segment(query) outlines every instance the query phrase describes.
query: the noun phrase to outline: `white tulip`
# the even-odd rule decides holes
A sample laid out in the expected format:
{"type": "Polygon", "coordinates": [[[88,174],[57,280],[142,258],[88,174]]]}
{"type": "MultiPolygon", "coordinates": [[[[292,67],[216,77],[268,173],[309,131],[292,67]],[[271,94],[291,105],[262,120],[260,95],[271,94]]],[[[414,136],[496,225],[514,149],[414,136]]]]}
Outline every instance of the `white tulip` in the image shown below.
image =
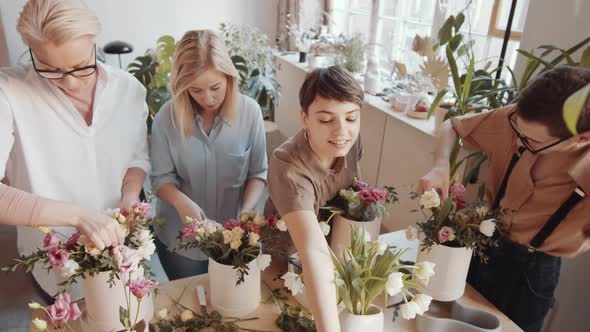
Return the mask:
{"type": "Polygon", "coordinates": [[[488,211],[488,208],[484,206],[480,206],[476,208],[476,212],[480,218],[484,218],[488,211]]]}
{"type": "Polygon", "coordinates": [[[287,231],[287,226],[283,219],[279,219],[276,224],[277,229],[284,232],[285,231],[287,231]]]}
{"type": "Polygon", "coordinates": [[[493,219],[488,219],[481,222],[479,228],[480,226],[480,232],[489,237],[491,237],[492,236],[494,232],[496,227],[495,220],[493,219]]]}
{"type": "Polygon", "coordinates": [[[417,303],[411,301],[406,303],[405,303],[400,306],[400,310],[403,317],[403,318],[407,320],[415,318],[417,313],[421,310],[417,303]]]}
{"type": "Polygon", "coordinates": [[[429,281],[430,277],[431,277],[435,274],[434,269],[435,264],[431,262],[425,261],[426,262],[422,262],[415,264],[416,268],[414,271],[414,275],[419,279],[423,281],[425,285],[427,285],[429,281]]]}
{"type": "Polygon", "coordinates": [[[433,188],[423,193],[420,197],[420,205],[427,209],[439,207],[441,202],[440,197],[436,190],[433,188]]]}
{"type": "Polygon", "coordinates": [[[372,246],[376,248],[377,248],[377,254],[379,255],[383,255],[387,249],[388,247],[387,243],[384,242],[380,240],[377,240],[372,242],[372,246]]]}
{"type": "Polygon", "coordinates": [[[37,318],[36,318],[32,320],[32,324],[34,325],[37,330],[42,331],[46,331],[48,326],[47,322],[44,320],[37,318]]]}
{"type": "Polygon", "coordinates": [[[29,308],[34,310],[35,309],[40,309],[43,307],[38,303],[36,302],[32,302],[28,304],[29,308]]]}
{"type": "Polygon", "coordinates": [[[303,282],[301,278],[301,275],[296,274],[292,272],[287,272],[280,278],[284,280],[285,287],[290,290],[293,296],[294,296],[302,292],[303,292],[304,287],[303,282]]]}
{"type": "Polygon", "coordinates": [[[265,254],[263,254],[258,257],[257,262],[258,266],[261,271],[263,271],[270,265],[271,261],[272,260],[271,255],[265,254]]]}
{"type": "Polygon", "coordinates": [[[330,233],[331,228],[329,224],[326,222],[320,222],[319,224],[323,234],[326,236],[330,233]]]}
{"type": "Polygon", "coordinates": [[[420,309],[418,313],[419,315],[423,315],[428,309],[432,300],[432,297],[428,295],[424,294],[416,294],[412,300],[411,301],[416,303],[420,309]]]}
{"type": "Polygon", "coordinates": [[[398,272],[394,272],[389,275],[386,283],[386,287],[387,293],[391,296],[393,296],[399,293],[402,289],[404,285],[403,280],[403,273],[398,272]]]}
{"type": "Polygon", "coordinates": [[[69,259],[64,263],[64,266],[60,269],[60,273],[62,277],[67,279],[68,278],[76,273],[76,272],[80,267],[79,265],[76,261],[69,259]]]}

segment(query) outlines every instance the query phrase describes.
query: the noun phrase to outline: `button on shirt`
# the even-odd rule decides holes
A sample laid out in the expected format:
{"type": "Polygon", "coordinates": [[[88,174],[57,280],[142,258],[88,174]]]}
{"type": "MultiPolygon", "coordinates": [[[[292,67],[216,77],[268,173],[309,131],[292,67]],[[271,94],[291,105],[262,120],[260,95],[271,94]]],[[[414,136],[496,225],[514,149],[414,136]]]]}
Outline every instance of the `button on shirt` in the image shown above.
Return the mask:
{"type": "MultiPolygon", "coordinates": [[[[169,183],[174,184],[203,210],[207,218],[221,222],[239,216],[246,180],[250,178],[259,178],[266,181],[267,171],[267,162],[264,123],[259,105],[253,99],[239,94],[237,102],[237,114],[233,122],[228,121],[221,115],[216,118],[208,136],[203,128],[203,119],[198,114],[196,120],[196,133],[183,139],[178,128],[174,125],[172,103],[165,104],[155,117],[152,129],[151,144],[152,173],[151,177],[153,193],[156,193],[162,185],[169,183]]],[[[158,237],[168,248],[173,249],[177,246],[177,236],[183,225],[175,209],[159,198],[157,205],[157,215],[164,220],[164,225],[159,230],[158,237]]],[[[188,251],[182,250],[177,253],[192,259],[203,260],[207,257],[198,249],[188,251]]]]}
{"type": "MultiPolygon", "coordinates": [[[[101,210],[116,207],[120,201],[122,180],[130,167],[138,167],[149,173],[150,164],[147,148],[145,121],[148,113],[145,101],[145,89],[133,76],[119,69],[98,63],[92,125],[88,126],[81,115],[62,91],[38,75],[30,66],[0,69],[0,178],[7,176],[11,186],[47,198],[71,202],[90,209],[101,210]]],[[[17,243],[20,254],[29,255],[42,246],[44,234],[33,228],[19,226],[17,243]]],[[[36,280],[47,293],[54,295],[58,289],[57,284],[63,280],[57,273],[36,267],[33,271],[36,280]]],[[[59,227],[58,231],[68,236],[76,231],[73,227],[59,227]]],[[[71,290],[73,298],[81,296],[79,286],[74,284],[71,290]]]]}

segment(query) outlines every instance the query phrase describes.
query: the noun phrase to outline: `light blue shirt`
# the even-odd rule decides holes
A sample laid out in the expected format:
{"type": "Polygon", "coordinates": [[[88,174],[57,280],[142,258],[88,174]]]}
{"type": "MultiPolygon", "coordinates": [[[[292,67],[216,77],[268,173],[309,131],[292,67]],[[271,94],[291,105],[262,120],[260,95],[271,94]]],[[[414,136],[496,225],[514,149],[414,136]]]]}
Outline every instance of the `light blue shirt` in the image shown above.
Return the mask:
{"type": "MultiPolygon", "coordinates": [[[[176,184],[179,189],[201,207],[208,218],[220,222],[239,216],[246,180],[250,178],[259,178],[266,181],[267,173],[267,161],[264,123],[260,107],[253,99],[240,94],[237,103],[237,114],[235,118],[235,124],[231,124],[221,117],[217,116],[208,136],[203,130],[203,118],[197,115],[196,132],[183,140],[179,130],[173,123],[171,102],[166,103],[157,114],[153,122],[150,151],[152,166],[151,182],[154,194],[163,185],[169,183],[176,184]]],[[[177,236],[183,225],[175,209],[163,200],[157,200],[157,216],[163,219],[163,224],[158,233],[158,238],[171,250],[177,247],[177,236]]],[[[207,259],[199,249],[189,251],[180,250],[176,252],[191,259],[207,259]]]]}

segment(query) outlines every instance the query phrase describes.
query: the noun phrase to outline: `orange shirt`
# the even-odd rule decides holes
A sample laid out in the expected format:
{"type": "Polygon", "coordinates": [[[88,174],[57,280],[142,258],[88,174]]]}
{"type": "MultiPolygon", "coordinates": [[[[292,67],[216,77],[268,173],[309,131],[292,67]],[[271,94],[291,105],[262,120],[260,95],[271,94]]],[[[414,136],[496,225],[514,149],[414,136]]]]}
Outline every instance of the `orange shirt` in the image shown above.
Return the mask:
{"type": "MultiPolygon", "coordinates": [[[[590,145],[585,145],[558,152],[549,152],[545,154],[533,154],[529,151],[525,151],[513,170],[508,183],[505,195],[499,205],[512,211],[505,216],[504,221],[509,231],[510,239],[526,247],[551,216],[572,193],[578,184],[590,195],[590,145]]],[[[450,119],[458,136],[462,138],[465,148],[473,150],[481,150],[488,155],[488,176],[485,180],[488,201],[493,202],[512,157],[517,149],[517,138],[508,121],[508,117],[514,110],[514,105],[484,113],[464,116],[450,119]]],[[[556,256],[575,256],[587,250],[590,246],[590,200],[589,195],[577,204],[538,250],[556,256]]]]}

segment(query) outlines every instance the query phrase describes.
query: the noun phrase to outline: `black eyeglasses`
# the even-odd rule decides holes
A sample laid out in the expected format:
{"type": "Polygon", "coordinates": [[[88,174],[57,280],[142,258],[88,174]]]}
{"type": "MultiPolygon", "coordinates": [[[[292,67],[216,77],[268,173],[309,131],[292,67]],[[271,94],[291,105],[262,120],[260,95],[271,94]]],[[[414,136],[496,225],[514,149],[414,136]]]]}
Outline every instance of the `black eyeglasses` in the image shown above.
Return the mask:
{"type": "Polygon", "coordinates": [[[520,140],[524,147],[528,150],[534,154],[535,154],[550,148],[568,139],[569,138],[564,138],[543,147],[538,149],[533,148],[529,141],[529,138],[521,133],[514,119],[513,119],[516,113],[512,112],[508,117],[510,125],[511,125],[512,129],[520,140]]]}
{"type": "Polygon", "coordinates": [[[33,54],[29,47],[29,51],[32,61],[33,67],[37,74],[42,77],[48,79],[61,79],[68,75],[75,77],[86,77],[91,75],[95,73],[97,68],[96,51],[96,45],[94,45],[94,65],[90,65],[68,71],[56,70],[48,70],[38,69],[36,66],[33,54]]]}

